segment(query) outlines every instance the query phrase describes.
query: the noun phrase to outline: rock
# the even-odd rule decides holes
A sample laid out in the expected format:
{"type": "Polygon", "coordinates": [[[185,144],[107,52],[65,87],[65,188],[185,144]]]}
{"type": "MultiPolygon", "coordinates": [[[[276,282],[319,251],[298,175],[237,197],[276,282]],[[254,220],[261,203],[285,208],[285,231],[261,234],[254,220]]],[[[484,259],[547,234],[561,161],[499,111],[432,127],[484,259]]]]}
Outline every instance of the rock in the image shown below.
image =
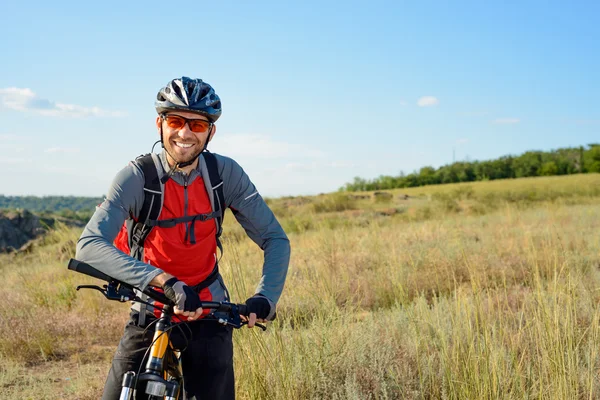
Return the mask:
{"type": "Polygon", "coordinates": [[[399,209],[393,208],[388,208],[381,210],[377,211],[378,216],[379,215],[386,216],[392,216],[399,213],[400,211],[399,209]]]}
{"type": "Polygon", "coordinates": [[[17,211],[4,211],[0,210],[0,252],[6,252],[17,251],[30,241],[44,234],[48,229],[53,227],[55,223],[54,218],[41,218],[33,214],[27,210],[17,211]]]}

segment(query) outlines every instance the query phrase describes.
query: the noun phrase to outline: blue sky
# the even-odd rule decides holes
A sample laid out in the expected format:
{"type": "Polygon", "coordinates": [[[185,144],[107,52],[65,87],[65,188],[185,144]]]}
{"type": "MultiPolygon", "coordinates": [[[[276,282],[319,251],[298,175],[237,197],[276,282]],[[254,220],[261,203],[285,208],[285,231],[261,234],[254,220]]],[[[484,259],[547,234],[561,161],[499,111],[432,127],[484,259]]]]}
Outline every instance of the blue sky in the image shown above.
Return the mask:
{"type": "Polygon", "coordinates": [[[312,194],[334,191],[357,175],[366,178],[412,172],[427,164],[436,167],[458,160],[484,160],[535,149],[546,150],[600,141],[600,51],[599,2],[519,1],[492,2],[476,1],[436,2],[432,1],[256,2],[62,2],[5,2],[2,6],[3,22],[0,26],[0,136],[1,195],[70,195],[99,196],[105,193],[115,173],[137,155],[148,152],[156,138],[153,103],[157,91],[171,79],[182,75],[201,78],[213,85],[223,102],[223,112],[211,150],[238,160],[264,196],[312,194]]]}

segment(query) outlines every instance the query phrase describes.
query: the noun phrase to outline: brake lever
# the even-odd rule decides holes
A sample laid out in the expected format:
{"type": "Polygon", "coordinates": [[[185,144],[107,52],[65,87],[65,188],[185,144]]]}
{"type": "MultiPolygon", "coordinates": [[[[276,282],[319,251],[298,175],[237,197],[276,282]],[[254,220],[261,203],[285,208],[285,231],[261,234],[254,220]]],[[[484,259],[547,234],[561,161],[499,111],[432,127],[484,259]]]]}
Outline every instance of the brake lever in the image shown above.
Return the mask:
{"type": "Polygon", "coordinates": [[[268,330],[266,329],[268,328],[264,325],[260,323],[255,323],[255,326],[257,326],[263,330],[264,331],[268,330]]]}
{"type": "Polygon", "coordinates": [[[76,290],[85,289],[91,289],[96,290],[102,293],[106,299],[111,300],[115,300],[121,302],[126,302],[131,300],[135,298],[135,295],[132,296],[130,292],[125,289],[120,288],[118,291],[112,284],[110,285],[103,285],[103,289],[95,285],[80,285],[76,287],[76,290]]]}
{"type": "MultiPolygon", "coordinates": [[[[254,327],[255,326],[260,328],[264,331],[268,330],[266,329],[268,328],[264,325],[260,323],[255,323],[254,327]]],[[[241,324],[241,326],[249,324],[248,323],[248,321],[243,321],[241,324]]]]}
{"type": "MultiPolygon", "coordinates": [[[[216,319],[218,323],[225,326],[229,325],[237,329],[241,328],[243,326],[248,324],[248,321],[242,321],[238,313],[236,317],[230,318],[232,317],[220,317],[212,313],[212,317],[216,319]]],[[[264,332],[268,328],[264,325],[259,323],[255,323],[255,327],[256,326],[260,327],[264,332]]]]}
{"type": "Polygon", "coordinates": [[[103,288],[98,287],[100,286],[92,285],[78,285],[76,288],[77,292],[78,291],[81,289],[92,289],[100,291],[106,298],[106,286],[105,284],[103,288]]]}

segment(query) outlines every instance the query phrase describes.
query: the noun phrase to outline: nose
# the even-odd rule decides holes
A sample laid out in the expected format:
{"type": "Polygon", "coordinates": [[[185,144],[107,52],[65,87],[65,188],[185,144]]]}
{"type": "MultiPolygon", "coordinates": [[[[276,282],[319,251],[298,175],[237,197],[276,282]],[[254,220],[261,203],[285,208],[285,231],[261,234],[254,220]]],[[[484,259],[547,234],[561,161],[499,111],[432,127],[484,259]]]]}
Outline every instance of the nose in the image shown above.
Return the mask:
{"type": "Polygon", "coordinates": [[[193,137],[194,135],[194,133],[190,130],[187,121],[184,126],[180,129],[179,129],[177,133],[179,137],[184,138],[188,137],[193,137]]]}

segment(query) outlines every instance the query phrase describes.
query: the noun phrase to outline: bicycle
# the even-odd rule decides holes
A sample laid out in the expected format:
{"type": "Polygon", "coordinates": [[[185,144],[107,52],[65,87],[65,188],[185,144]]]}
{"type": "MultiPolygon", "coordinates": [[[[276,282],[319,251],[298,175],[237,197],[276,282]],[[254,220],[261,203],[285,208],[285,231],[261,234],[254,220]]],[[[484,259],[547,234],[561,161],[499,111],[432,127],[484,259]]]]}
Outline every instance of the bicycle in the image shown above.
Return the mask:
{"type": "MultiPolygon", "coordinates": [[[[148,395],[150,400],[162,399],[167,400],[185,400],[184,384],[180,350],[175,349],[170,340],[170,333],[176,327],[182,330],[182,323],[185,327],[186,322],[173,323],[172,317],[178,318],[174,313],[174,304],[162,293],[151,288],[141,290],[111,277],[83,262],[71,258],[68,265],[68,269],[108,282],[101,287],[94,285],[79,285],[76,290],[91,289],[100,291],[108,300],[123,302],[138,302],[149,305],[161,311],[160,317],[147,326],[146,330],[154,324],[154,334],[152,342],[145,354],[138,370],[126,372],[123,377],[120,400],[134,400],[140,392],[148,395]],[[162,307],[146,302],[136,294],[136,290],[164,305],[162,307]],[[141,373],[146,357],[145,370],[141,373]]],[[[240,318],[249,314],[246,305],[224,302],[202,302],[201,308],[212,311],[200,321],[210,321],[238,329],[248,323],[240,318]]],[[[259,323],[255,324],[264,331],[267,327],[259,323]]]]}

